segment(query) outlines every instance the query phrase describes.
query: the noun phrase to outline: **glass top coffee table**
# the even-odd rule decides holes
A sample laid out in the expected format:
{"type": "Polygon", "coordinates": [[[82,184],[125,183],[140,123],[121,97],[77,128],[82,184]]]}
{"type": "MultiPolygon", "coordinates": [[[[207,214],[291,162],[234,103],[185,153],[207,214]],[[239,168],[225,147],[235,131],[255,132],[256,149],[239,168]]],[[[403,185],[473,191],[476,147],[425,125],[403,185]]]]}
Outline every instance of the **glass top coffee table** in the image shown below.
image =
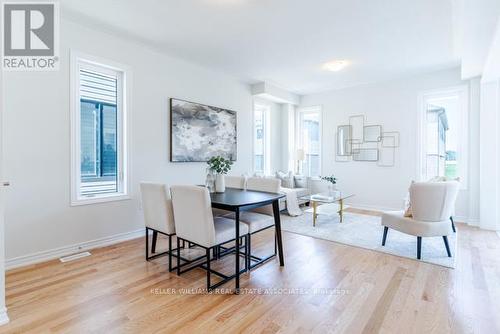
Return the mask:
{"type": "Polygon", "coordinates": [[[343,221],[343,212],[346,207],[344,205],[344,200],[345,200],[354,196],[354,194],[344,194],[339,191],[335,191],[332,193],[321,193],[310,195],[300,197],[300,201],[301,200],[309,201],[312,207],[313,213],[313,226],[315,226],[318,214],[331,214],[333,210],[325,210],[324,212],[318,211],[318,206],[322,204],[329,204],[338,203],[338,208],[335,209],[339,215],[341,224],[343,221]]]}

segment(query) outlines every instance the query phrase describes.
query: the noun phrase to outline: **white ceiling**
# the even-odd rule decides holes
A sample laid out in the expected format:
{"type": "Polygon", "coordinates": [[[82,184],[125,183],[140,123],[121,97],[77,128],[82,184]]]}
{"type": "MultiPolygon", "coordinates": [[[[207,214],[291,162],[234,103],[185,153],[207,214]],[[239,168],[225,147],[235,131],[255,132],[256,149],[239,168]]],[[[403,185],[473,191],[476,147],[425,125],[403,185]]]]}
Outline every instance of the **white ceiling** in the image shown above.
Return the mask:
{"type": "Polygon", "coordinates": [[[453,47],[452,16],[452,0],[140,0],[61,0],[62,12],[70,17],[89,23],[98,24],[147,43],[170,54],[231,74],[249,83],[267,81],[295,93],[304,94],[374,82],[457,66],[459,62],[453,47]],[[321,69],[321,64],[333,59],[348,59],[353,64],[340,72],[327,72],[321,69]]]}

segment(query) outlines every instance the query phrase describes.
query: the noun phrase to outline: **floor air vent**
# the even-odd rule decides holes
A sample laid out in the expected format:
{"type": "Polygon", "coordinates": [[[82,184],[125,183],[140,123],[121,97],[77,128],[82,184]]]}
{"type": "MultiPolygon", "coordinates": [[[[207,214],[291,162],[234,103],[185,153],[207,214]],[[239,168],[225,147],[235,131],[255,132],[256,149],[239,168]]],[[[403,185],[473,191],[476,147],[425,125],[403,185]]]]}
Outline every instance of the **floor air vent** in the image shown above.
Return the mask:
{"type": "Polygon", "coordinates": [[[79,253],[63,257],[62,256],[59,260],[64,263],[65,262],[73,261],[84,257],[91,256],[91,253],[89,252],[81,252],[83,253],[79,253]]]}

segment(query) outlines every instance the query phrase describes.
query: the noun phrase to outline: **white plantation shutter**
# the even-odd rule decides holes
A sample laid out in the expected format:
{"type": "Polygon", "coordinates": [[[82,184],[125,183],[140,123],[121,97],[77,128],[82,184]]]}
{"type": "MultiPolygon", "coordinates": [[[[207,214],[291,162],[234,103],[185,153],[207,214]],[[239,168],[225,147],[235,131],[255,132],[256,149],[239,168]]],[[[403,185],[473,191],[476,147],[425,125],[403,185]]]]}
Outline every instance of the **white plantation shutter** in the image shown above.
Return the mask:
{"type": "Polygon", "coordinates": [[[89,100],[107,103],[116,105],[117,101],[117,78],[112,76],[87,70],[82,68],[80,71],[80,95],[81,99],[89,100]]]}

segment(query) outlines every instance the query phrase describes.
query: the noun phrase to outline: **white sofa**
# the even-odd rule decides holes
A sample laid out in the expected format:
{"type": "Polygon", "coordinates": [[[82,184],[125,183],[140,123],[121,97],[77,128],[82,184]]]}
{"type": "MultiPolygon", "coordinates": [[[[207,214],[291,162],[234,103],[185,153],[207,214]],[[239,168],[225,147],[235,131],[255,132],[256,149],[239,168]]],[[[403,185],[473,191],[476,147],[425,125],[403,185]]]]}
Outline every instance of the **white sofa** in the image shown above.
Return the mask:
{"type": "MultiPolygon", "coordinates": [[[[299,205],[308,204],[308,200],[302,200],[299,198],[314,194],[328,191],[328,182],[320,179],[319,177],[310,177],[299,175],[294,175],[290,172],[288,173],[281,173],[282,177],[278,177],[277,173],[273,175],[258,175],[258,177],[271,178],[279,178],[281,181],[281,189],[293,189],[297,195],[299,205]]],[[[247,176],[232,176],[226,175],[226,186],[229,187],[245,189],[247,176]]],[[[282,211],[286,209],[286,197],[280,200],[280,210],[282,211]]],[[[214,210],[215,214],[224,212],[222,210],[214,210]]]]}
{"type": "MultiPolygon", "coordinates": [[[[308,204],[308,200],[300,200],[300,197],[304,197],[313,194],[324,192],[328,191],[328,183],[318,177],[310,177],[299,175],[292,175],[288,177],[294,178],[292,180],[288,179],[285,183],[282,178],[282,188],[294,189],[296,191],[299,204],[308,204]]],[[[286,207],[286,200],[284,197],[280,202],[280,210],[284,210],[286,207]]]]}

